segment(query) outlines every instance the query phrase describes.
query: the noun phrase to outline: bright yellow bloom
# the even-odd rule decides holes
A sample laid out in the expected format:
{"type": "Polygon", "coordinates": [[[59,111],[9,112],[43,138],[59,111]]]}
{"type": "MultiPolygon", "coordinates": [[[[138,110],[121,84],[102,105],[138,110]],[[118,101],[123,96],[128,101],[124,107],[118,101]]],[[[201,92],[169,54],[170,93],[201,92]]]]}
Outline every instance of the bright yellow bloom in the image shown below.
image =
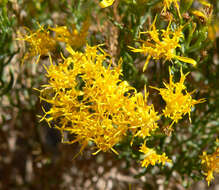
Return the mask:
{"type": "Polygon", "coordinates": [[[111,6],[113,4],[115,0],[102,0],[99,4],[101,8],[105,8],[111,6]]]}
{"type": "Polygon", "coordinates": [[[75,25],[72,25],[72,27],[71,31],[65,26],[58,26],[54,28],[50,27],[48,28],[51,30],[55,32],[55,40],[59,42],[63,42],[75,48],[77,48],[81,47],[86,44],[86,38],[88,34],[88,30],[90,25],[89,23],[89,19],[87,19],[83,24],[81,29],[79,32],[76,28],[75,25]]]}
{"type": "Polygon", "coordinates": [[[43,26],[39,26],[41,27],[35,32],[31,31],[30,29],[26,28],[30,35],[22,36],[22,38],[18,38],[18,40],[23,40],[27,42],[29,46],[29,52],[26,53],[24,57],[23,61],[32,57],[37,56],[38,56],[36,63],[38,63],[41,55],[46,55],[50,52],[54,50],[56,46],[56,42],[50,35],[49,31],[47,31],[43,26]]]}
{"type": "Polygon", "coordinates": [[[206,176],[206,182],[207,180],[209,186],[210,183],[214,178],[213,174],[214,172],[219,173],[219,146],[213,154],[208,154],[205,152],[203,152],[203,155],[201,157],[202,161],[200,162],[204,165],[206,173],[205,171],[204,175],[206,176]]]}
{"type": "Polygon", "coordinates": [[[111,150],[116,152],[112,147],[123,139],[128,129],[133,132],[133,136],[146,137],[157,128],[157,121],[159,118],[153,108],[153,106],[148,106],[146,100],[141,93],[137,93],[135,88],[131,87],[127,82],[120,79],[122,73],[120,61],[117,67],[111,68],[111,64],[107,67],[103,67],[103,62],[112,62],[108,55],[98,46],[91,47],[87,46],[84,53],[76,52],[68,46],[67,49],[71,55],[63,60],[63,62],[56,65],[51,64],[47,70],[49,81],[49,85],[44,85],[41,91],[41,99],[51,104],[51,109],[47,111],[42,119],[47,121],[48,123],[53,122],[62,135],[62,141],[68,143],[80,142],[82,145],[81,152],[90,141],[97,147],[97,152],[111,150]],[[65,139],[64,136],[65,133],[74,135],[75,139],[65,139]],[[49,96],[45,95],[48,89],[49,96]]]}
{"type": "Polygon", "coordinates": [[[165,13],[168,11],[166,10],[169,10],[172,3],[173,3],[175,7],[177,10],[179,16],[181,19],[180,9],[179,8],[178,1],[180,0],[163,0],[163,3],[164,7],[162,11],[165,13]]]}
{"type": "Polygon", "coordinates": [[[175,54],[175,49],[182,46],[179,43],[180,38],[183,38],[183,34],[182,32],[183,26],[181,26],[174,31],[170,31],[171,20],[166,30],[161,30],[162,33],[160,37],[160,31],[156,29],[155,22],[156,22],[156,18],[155,18],[150,30],[145,32],[141,32],[140,34],[149,34],[150,37],[151,38],[145,41],[143,40],[139,40],[142,42],[142,46],[140,48],[136,48],[130,47],[131,48],[133,52],[137,52],[144,53],[147,57],[143,70],[144,72],[147,67],[148,63],[151,58],[155,60],[164,59],[169,61],[173,59],[177,59],[184,62],[192,64],[192,65],[196,65],[196,61],[190,58],[179,56],[175,54]]]}
{"type": "Polygon", "coordinates": [[[153,104],[149,106],[148,104],[147,106],[147,100],[148,94],[146,91],[146,86],[144,89],[144,94],[145,94],[144,98],[142,93],[136,93],[134,97],[133,95],[131,98],[132,101],[129,104],[126,109],[127,110],[130,115],[134,108],[135,112],[131,117],[131,114],[129,118],[130,125],[131,127],[130,128],[134,135],[134,136],[138,136],[144,139],[145,137],[150,136],[151,132],[156,130],[158,127],[157,123],[155,122],[158,121],[160,118],[160,116],[155,112],[153,104]]]}
{"type": "Polygon", "coordinates": [[[146,140],[143,145],[142,143],[142,146],[141,146],[139,151],[143,153],[144,153],[144,159],[145,160],[141,161],[141,165],[142,167],[146,167],[147,168],[149,164],[153,165],[153,166],[157,163],[162,163],[163,166],[166,162],[172,162],[166,155],[164,152],[162,155],[158,155],[155,150],[152,149],[147,147],[146,144],[146,140]]]}
{"type": "Polygon", "coordinates": [[[195,104],[201,103],[205,101],[204,99],[195,100],[190,96],[195,92],[188,92],[186,91],[186,87],[184,84],[186,77],[189,73],[188,73],[184,75],[181,67],[181,77],[179,82],[175,83],[173,81],[173,74],[172,76],[171,71],[169,68],[169,73],[170,77],[169,80],[169,84],[165,83],[164,84],[166,88],[159,88],[151,87],[159,91],[166,104],[165,108],[163,111],[165,117],[170,117],[173,121],[170,127],[170,129],[173,124],[178,122],[178,120],[182,119],[182,116],[188,114],[189,116],[190,121],[191,123],[190,113],[195,104]]]}
{"type": "Polygon", "coordinates": [[[86,38],[88,34],[89,24],[89,19],[87,19],[83,24],[81,30],[79,31],[76,30],[75,25],[72,26],[72,30],[71,31],[65,26],[58,26],[54,28],[50,27],[48,29],[44,29],[44,27],[39,25],[40,28],[36,31],[34,32],[27,28],[26,28],[28,32],[29,31],[30,35],[22,36],[22,38],[18,38],[18,40],[23,40],[27,42],[29,46],[29,52],[26,53],[24,57],[23,61],[30,58],[34,56],[38,56],[36,63],[38,63],[41,55],[49,55],[49,53],[55,50],[58,41],[59,42],[64,42],[74,48],[78,48],[83,46],[86,42],[86,38]],[[53,38],[50,34],[49,30],[51,30],[55,32],[55,36],[53,38]]]}

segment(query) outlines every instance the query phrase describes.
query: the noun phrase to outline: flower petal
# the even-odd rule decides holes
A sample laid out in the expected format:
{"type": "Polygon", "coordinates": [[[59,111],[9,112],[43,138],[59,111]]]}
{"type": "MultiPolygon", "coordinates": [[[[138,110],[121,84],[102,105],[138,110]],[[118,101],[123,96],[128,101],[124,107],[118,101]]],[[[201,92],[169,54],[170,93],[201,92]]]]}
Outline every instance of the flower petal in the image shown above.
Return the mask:
{"type": "Polygon", "coordinates": [[[174,56],[175,58],[181,61],[192,64],[194,66],[196,66],[197,62],[193,59],[186,57],[178,56],[174,56]]]}

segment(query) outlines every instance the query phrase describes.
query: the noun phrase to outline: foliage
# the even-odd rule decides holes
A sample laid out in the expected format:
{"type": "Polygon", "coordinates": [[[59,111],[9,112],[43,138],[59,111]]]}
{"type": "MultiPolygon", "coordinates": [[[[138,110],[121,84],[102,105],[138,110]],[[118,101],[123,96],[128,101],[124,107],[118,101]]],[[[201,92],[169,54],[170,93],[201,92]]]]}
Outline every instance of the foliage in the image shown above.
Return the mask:
{"type": "Polygon", "coordinates": [[[0,59],[0,83],[1,81],[0,90],[0,96],[2,96],[8,92],[12,87],[13,83],[13,73],[10,69],[9,76],[10,74],[10,78],[8,79],[5,73],[5,68],[11,61],[14,55],[14,53],[11,46],[12,40],[12,31],[13,19],[9,19],[8,17],[6,5],[7,3],[7,1],[2,1],[0,4],[0,9],[1,7],[0,14],[0,48],[1,52],[0,59]]]}

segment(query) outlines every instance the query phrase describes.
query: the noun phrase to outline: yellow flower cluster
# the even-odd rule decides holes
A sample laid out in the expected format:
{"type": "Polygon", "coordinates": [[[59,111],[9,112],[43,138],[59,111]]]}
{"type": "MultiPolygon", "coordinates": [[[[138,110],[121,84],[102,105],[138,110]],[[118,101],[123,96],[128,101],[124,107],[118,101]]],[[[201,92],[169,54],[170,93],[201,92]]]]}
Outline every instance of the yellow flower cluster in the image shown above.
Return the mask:
{"type": "Polygon", "coordinates": [[[57,42],[65,42],[65,43],[70,45],[73,47],[78,48],[82,46],[86,43],[86,38],[88,33],[89,25],[89,20],[86,20],[83,24],[83,25],[80,32],[79,33],[76,29],[74,24],[72,27],[72,32],[65,26],[58,26],[54,28],[50,27],[46,29],[42,26],[39,25],[39,29],[38,30],[34,32],[27,28],[26,29],[29,33],[29,35],[22,35],[22,37],[17,39],[19,40],[23,40],[27,42],[29,46],[29,52],[26,53],[24,57],[23,61],[32,57],[37,56],[38,56],[36,63],[38,63],[42,55],[47,55],[55,50],[57,42]],[[54,31],[55,33],[55,37],[54,37],[50,35],[50,31],[54,31]]]}
{"type": "Polygon", "coordinates": [[[29,52],[26,53],[24,57],[23,61],[30,58],[38,55],[39,56],[37,59],[36,63],[38,63],[41,55],[46,55],[50,52],[54,50],[56,45],[56,41],[50,36],[50,32],[45,29],[44,28],[43,26],[39,26],[39,28],[38,30],[34,32],[27,28],[26,29],[29,33],[29,35],[23,36],[21,37],[23,38],[18,38],[18,40],[23,40],[27,42],[29,46],[29,52]]]}
{"type": "Polygon", "coordinates": [[[211,180],[215,179],[214,178],[213,174],[214,172],[219,173],[219,146],[213,154],[208,154],[205,152],[203,152],[203,155],[201,157],[202,161],[200,162],[204,165],[206,173],[205,171],[204,175],[206,176],[206,181],[208,182],[208,186],[210,184],[211,180]]]}
{"type": "Polygon", "coordinates": [[[142,146],[141,146],[139,151],[143,153],[144,153],[144,159],[145,160],[141,161],[141,166],[144,167],[148,167],[149,163],[150,164],[154,166],[157,163],[162,163],[163,166],[166,162],[172,163],[170,162],[173,162],[169,159],[168,158],[164,152],[162,155],[158,155],[153,149],[146,147],[146,140],[143,145],[142,143],[142,146]]]}
{"type": "Polygon", "coordinates": [[[149,31],[144,32],[140,32],[140,36],[142,34],[149,34],[150,38],[148,40],[144,41],[145,40],[139,40],[142,42],[142,46],[140,48],[136,48],[130,47],[131,48],[133,52],[139,52],[144,54],[148,56],[147,57],[143,70],[144,71],[146,70],[148,63],[151,58],[155,60],[164,59],[164,61],[169,61],[173,59],[177,59],[184,62],[189,63],[193,65],[196,65],[196,61],[190,58],[179,56],[175,54],[175,51],[177,47],[182,47],[179,43],[180,38],[183,38],[183,34],[182,32],[183,26],[181,26],[174,31],[170,31],[171,20],[166,30],[161,30],[162,33],[160,37],[160,31],[156,29],[155,22],[156,24],[156,16],[152,24],[149,31]]]}
{"type": "MultiPolygon", "coordinates": [[[[109,55],[101,49],[101,45],[93,46],[86,46],[84,53],[75,51],[71,48],[79,48],[85,44],[89,26],[89,19],[83,25],[81,31],[77,31],[74,24],[70,30],[65,26],[48,27],[46,30],[42,25],[35,33],[28,29],[29,35],[23,36],[18,40],[24,40],[30,45],[29,52],[25,55],[24,59],[39,55],[36,62],[38,63],[41,55],[49,55],[51,66],[45,67],[49,81],[40,91],[40,99],[50,104],[51,108],[47,111],[43,108],[44,114],[41,121],[45,120],[49,125],[53,124],[61,133],[63,143],[72,143],[79,142],[81,145],[80,153],[90,143],[94,145],[97,151],[92,154],[96,154],[101,151],[105,152],[111,150],[117,154],[117,152],[113,147],[123,139],[127,132],[131,132],[133,137],[140,137],[145,141],[140,147],[139,151],[144,154],[144,158],[141,162],[142,167],[148,167],[149,164],[154,165],[158,163],[164,164],[171,161],[164,153],[159,156],[154,149],[146,147],[146,138],[152,134],[158,127],[157,121],[162,117],[155,110],[153,104],[149,105],[147,103],[148,93],[144,87],[144,93],[138,92],[125,81],[121,80],[122,72],[121,66],[123,61],[121,59],[117,66],[112,67],[112,61],[109,55]],[[64,42],[70,55],[54,65],[50,53],[54,51],[58,42],[64,42]],[[52,31],[55,35],[50,35],[52,31]]],[[[196,61],[189,58],[176,55],[176,48],[180,48],[180,39],[184,37],[182,32],[183,26],[180,26],[174,30],[171,29],[171,20],[166,29],[160,30],[156,29],[156,16],[149,31],[139,33],[150,35],[148,40],[140,40],[143,45],[139,48],[131,48],[133,52],[139,52],[144,53],[147,57],[143,70],[145,70],[150,59],[156,60],[161,59],[172,61],[172,59],[176,59],[196,66],[196,61]]],[[[166,104],[163,114],[173,120],[170,127],[185,115],[190,113],[193,106],[204,101],[203,99],[195,100],[190,95],[194,92],[187,93],[184,82],[188,73],[184,75],[181,67],[181,80],[177,83],[173,83],[173,77],[170,70],[169,84],[164,83],[166,88],[158,88],[152,87],[159,91],[166,104]]],[[[173,2],[180,16],[179,6],[177,0],[163,0],[164,7],[162,11],[166,12],[173,2]]],[[[114,0],[101,0],[100,5],[103,9],[113,4],[114,0]]]]}
{"type": "Polygon", "coordinates": [[[75,48],[79,48],[86,44],[86,38],[88,34],[88,30],[90,25],[89,23],[89,19],[87,19],[83,24],[81,29],[79,32],[76,28],[75,25],[72,25],[71,31],[65,26],[58,26],[54,28],[50,27],[48,28],[51,30],[55,32],[55,40],[58,42],[63,42],[69,45],[70,45],[75,48]]]}
{"type": "Polygon", "coordinates": [[[190,121],[191,123],[190,113],[192,108],[195,104],[202,103],[206,100],[202,99],[198,100],[192,99],[191,94],[195,92],[188,92],[186,91],[186,87],[184,84],[186,77],[189,73],[188,73],[184,75],[181,67],[181,77],[179,82],[174,83],[173,80],[173,74],[172,76],[170,68],[169,70],[169,76],[170,74],[169,80],[169,84],[165,83],[164,84],[165,88],[159,88],[151,87],[159,91],[166,104],[165,108],[163,111],[165,117],[170,117],[173,121],[169,128],[171,128],[173,124],[178,122],[178,120],[182,119],[182,116],[188,114],[189,116],[190,121]]]}
{"type": "Polygon", "coordinates": [[[128,130],[133,132],[133,136],[139,136],[143,138],[148,136],[158,127],[156,123],[159,117],[152,106],[147,105],[147,95],[143,99],[143,94],[138,92],[125,81],[120,80],[122,73],[120,61],[117,67],[111,68],[111,64],[105,68],[102,64],[111,61],[110,57],[98,46],[91,47],[87,46],[84,53],[76,52],[69,45],[67,49],[71,55],[63,60],[63,62],[56,65],[51,64],[47,69],[47,75],[49,79],[49,84],[45,85],[41,92],[50,89],[51,96],[48,98],[41,96],[41,99],[51,104],[51,109],[41,118],[49,123],[53,121],[57,129],[62,133],[62,142],[71,143],[80,142],[82,145],[81,152],[89,142],[93,142],[97,148],[97,152],[111,150],[117,153],[113,148],[126,134],[128,130]],[[76,135],[74,140],[65,140],[64,133],[76,135]]]}

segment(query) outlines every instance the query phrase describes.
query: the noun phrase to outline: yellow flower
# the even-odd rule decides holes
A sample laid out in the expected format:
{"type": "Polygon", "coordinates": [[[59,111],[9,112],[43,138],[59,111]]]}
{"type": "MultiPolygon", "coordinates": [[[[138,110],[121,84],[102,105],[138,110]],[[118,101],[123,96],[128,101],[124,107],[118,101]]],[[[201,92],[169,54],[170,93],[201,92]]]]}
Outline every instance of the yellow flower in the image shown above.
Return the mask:
{"type": "Polygon", "coordinates": [[[41,55],[46,55],[50,52],[54,50],[56,46],[56,42],[50,35],[49,31],[47,31],[44,27],[39,25],[39,29],[38,30],[34,32],[27,28],[26,29],[28,30],[29,34],[30,35],[22,36],[22,38],[18,38],[18,40],[23,40],[27,42],[29,46],[29,52],[26,53],[24,57],[23,61],[32,57],[37,56],[38,56],[36,63],[38,63],[41,55]]]}
{"type": "Polygon", "coordinates": [[[160,116],[155,112],[153,104],[149,106],[148,104],[147,106],[147,100],[148,94],[146,91],[146,87],[144,87],[144,98],[142,93],[136,93],[134,97],[133,95],[131,98],[132,101],[129,104],[126,109],[130,114],[132,113],[129,118],[130,126],[131,126],[130,129],[133,133],[134,136],[136,136],[140,137],[144,139],[146,137],[151,135],[151,132],[155,131],[158,127],[157,122],[160,118],[160,116]],[[132,112],[133,108],[135,110],[134,115],[132,112]]]}
{"type": "Polygon", "coordinates": [[[172,161],[167,157],[165,153],[161,154],[163,155],[158,155],[155,150],[152,149],[147,147],[146,145],[146,141],[144,141],[144,142],[141,146],[139,151],[143,153],[144,153],[144,160],[141,161],[141,165],[142,167],[146,167],[147,168],[149,164],[153,165],[153,166],[157,163],[162,163],[163,166],[166,162],[167,162],[171,163],[172,161]]]}
{"type": "Polygon", "coordinates": [[[102,0],[99,4],[101,8],[105,8],[111,6],[113,4],[115,0],[102,0]]]}
{"type": "Polygon", "coordinates": [[[137,93],[135,88],[131,87],[127,82],[120,79],[122,74],[121,61],[118,64],[118,66],[111,68],[112,61],[108,55],[103,51],[99,45],[93,47],[87,46],[84,53],[74,51],[69,45],[66,49],[70,52],[70,57],[64,58],[63,62],[56,65],[51,64],[47,69],[47,76],[49,79],[49,84],[42,86],[45,87],[41,90],[41,99],[51,104],[51,109],[45,113],[41,120],[46,120],[48,123],[53,122],[62,135],[62,141],[66,143],[72,143],[79,142],[82,144],[81,151],[87,146],[88,142],[92,142],[96,146],[97,150],[94,154],[100,151],[106,151],[111,150],[117,153],[112,147],[122,140],[128,130],[132,131],[134,136],[146,137],[158,127],[156,123],[159,118],[153,108],[153,106],[148,106],[146,100],[141,93],[137,93]],[[75,139],[64,139],[65,133],[74,135],[75,139]],[[104,67],[103,62],[109,62],[109,67],[104,67]],[[47,96],[46,92],[50,93],[47,96]]]}
{"type": "Polygon", "coordinates": [[[215,152],[212,154],[208,154],[205,152],[203,152],[203,155],[201,157],[202,161],[201,162],[204,166],[205,167],[205,171],[204,175],[206,176],[206,182],[207,180],[209,186],[210,183],[214,178],[213,174],[214,172],[219,173],[219,148],[217,148],[215,152]]]}
{"type": "Polygon", "coordinates": [[[164,8],[163,8],[162,12],[166,13],[167,11],[168,10],[169,10],[172,3],[173,3],[177,10],[179,16],[181,19],[180,9],[179,8],[178,1],[180,0],[163,0],[163,4],[164,8]]]}
{"type": "Polygon", "coordinates": [[[87,19],[83,24],[81,30],[78,32],[75,27],[75,25],[72,26],[72,30],[71,31],[65,26],[58,26],[54,28],[50,27],[49,26],[48,30],[43,28],[45,27],[39,25],[39,29],[38,30],[34,32],[27,28],[26,29],[29,33],[29,35],[23,36],[20,38],[17,39],[19,40],[23,40],[27,42],[29,46],[29,52],[26,53],[24,57],[23,61],[30,58],[34,56],[38,56],[36,63],[38,63],[40,59],[41,55],[49,55],[49,53],[55,50],[57,41],[58,42],[64,42],[74,48],[78,48],[83,46],[86,42],[86,38],[88,33],[89,25],[89,19],[87,19]],[[53,38],[50,34],[49,30],[51,30],[55,32],[55,36],[53,38]]]}
{"type": "Polygon", "coordinates": [[[150,38],[148,40],[144,41],[145,40],[139,40],[142,42],[142,46],[140,48],[136,48],[130,47],[131,48],[133,52],[139,52],[144,54],[148,56],[147,57],[143,70],[144,71],[146,70],[148,63],[151,58],[155,60],[164,59],[166,60],[164,61],[175,59],[177,59],[184,62],[192,64],[193,66],[196,65],[196,61],[190,58],[179,56],[175,54],[175,49],[182,46],[179,43],[180,38],[183,38],[183,34],[182,32],[183,26],[181,26],[174,31],[170,31],[171,20],[166,30],[161,30],[162,33],[160,38],[160,31],[156,29],[155,23],[156,21],[156,16],[151,27],[149,31],[139,33],[142,34],[149,34],[150,38]]]}
{"type": "Polygon", "coordinates": [[[165,83],[164,84],[166,88],[159,88],[151,87],[159,91],[166,104],[165,108],[163,111],[165,117],[170,117],[173,121],[170,127],[170,129],[173,124],[178,122],[178,120],[182,119],[182,116],[187,114],[189,115],[190,123],[191,121],[190,115],[191,109],[195,104],[202,103],[206,100],[203,99],[195,100],[190,96],[195,92],[188,92],[186,91],[186,87],[184,84],[186,77],[189,73],[188,73],[184,75],[181,67],[181,77],[179,82],[175,83],[173,81],[173,74],[172,76],[171,71],[169,68],[169,73],[170,77],[169,80],[169,84],[165,83]]]}
{"type": "Polygon", "coordinates": [[[85,43],[86,45],[86,38],[88,34],[88,30],[90,25],[89,23],[89,19],[87,19],[83,24],[81,30],[79,31],[76,29],[75,25],[72,25],[72,27],[71,31],[65,26],[58,26],[54,28],[50,27],[48,28],[51,30],[55,32],[55,40],[61,42],[63,42],[75,48],[77,48],[82,47],[85,43]]]}

